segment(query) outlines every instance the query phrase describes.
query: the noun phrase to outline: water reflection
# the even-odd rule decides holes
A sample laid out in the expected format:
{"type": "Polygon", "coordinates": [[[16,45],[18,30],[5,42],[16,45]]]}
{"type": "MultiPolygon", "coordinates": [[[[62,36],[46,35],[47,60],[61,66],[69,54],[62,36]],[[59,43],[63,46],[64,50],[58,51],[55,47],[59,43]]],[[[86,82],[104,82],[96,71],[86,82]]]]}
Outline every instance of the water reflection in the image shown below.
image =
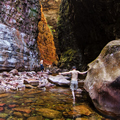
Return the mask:
{"type": "Polygon", "coordinates": [[[2,94],[0,94],[0,118],[2,118],[2,120],[19,120],[17,119],[24,120],[99,120],[106,120],[106,118],[102,116],[97,113],[92,109],[89,106],[89,102],[88,104],[86,96],[83,92],[81,96],[77,97],[75,101],[72,99],[72,95],[70,90],[68,89],[70,88],[56,87],[51,87],[53,88],[39,90],[37,89],[26,89],[23,91],[12,91],[8,93],[2,94]]]}

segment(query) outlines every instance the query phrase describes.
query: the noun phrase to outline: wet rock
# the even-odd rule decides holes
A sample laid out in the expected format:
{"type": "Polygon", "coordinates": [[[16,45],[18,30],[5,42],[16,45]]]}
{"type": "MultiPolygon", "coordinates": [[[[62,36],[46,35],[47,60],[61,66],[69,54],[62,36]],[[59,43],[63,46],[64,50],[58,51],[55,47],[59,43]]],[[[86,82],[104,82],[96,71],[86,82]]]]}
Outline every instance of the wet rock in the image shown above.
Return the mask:
{"type": "Polygon", "coordinates": [[[7,106],[9,107],[7,108],[13,108],[17,106],[16,104],[12,104],[7,106]]]}
{"type": "MultiPolygon", "coordinates": [[[[50,68],[50,73],[55,74],[57,74],[62,71],[61,69],[55,66],[54,66],[50,68]]],[[[64,71],[64,70],[63,69],[63,71],[64,71]]]]}
{"type": "Polygon", "coordinates": [[[51,83],[47,80],[48,76],[45,76],[44,74],[44,76],[40,78],[39,83],[38,87],[37,85],[38,88],[45,87],[49,87],[55,85],[51,83]]]}
{"type": "Polygon", "coordinates": [[[55,120],[66,120],[64,119],[52,119],[55,120]]]}
{"type": "Polygon", "coordinates": [[[35,91],[37,90],[33,91],[33,90],[30,92],[26,94],[30,95],[34,94],[32,95],[39,94],[43,91],[35,91]]]}
{"type": "Polygon", "coordinates": [[[75,115],[77,116],[78,115],[84,115],[88,116],[92,113],[89,107],[85,105],[78,105],[80,106],[75,106],[73,107],[73,111],[77,112],[76,113],[75,115]]]}
{"type": "Polygon", "coordinates": [[[25,83],[25,87],[28,88],[32,89],[36,89],[38,87],[33,87],[32,85],[26,84],[25,83]]]}
{"type": "Polygon", "coordinates": [[[6,105],[5,103],[0,103],[0,107],[2,107],[6,105]]]}
{"type": "Polygon", "coordinates": [[[92,115],[92,112],[88,106],[86,105],[81,105],[77,106],[74,106],[72,109],[72,111],[64,112],[63,111],[64,116],[68,116],[73,117],[71,116],[77,117],[82,115],[89,116],[91,113],[92,115]]]}
{"type": "Polygon", "coordinates": [[[24,113],[23,116],[27,118],[30,117],[30,114],[24,113]]]}
{"type": "Polygon", "coordinates": [[[13,98],[18,99],[23,98],[20,96],[14,95],[13,98]]]}
{"type": "Polygon", "coordinates": [[[3,72],[2,75],[2,77],[10,77],[10,74],[7,72],[3,72]]]}
{"type": "Polygon", "coordinates": [[[19,112],[23,112],[28,114],[32,113],[31,112],[30,108],[13,108],[12,110],[19,112]]]}
{"type": "Polygon", "coordinates": [[[13,112],[13,114],[15,117],[22,118],[23,116],[21,112],[13,112]]]}
{"type": "Polygon", "coordinates": [[[42,120],[43,119],[42,116],[37,116],[33,117],[30,117],[26,120],[42,120]]]}
{"type": "Polygon", "coordinates": [[[34,86],[38,86],[39,84],[39,80],[34,79],[30,78],[32,79],[28,79],[24,80],[24,84],[29,84],[34,86]]]}
{"type": "Polygon", "coordinates": [[[30,100],[25,100],[24,103],[32,103],[34,101],[30,100]]]}
{"type": "Polygon", "coordinates": [[[4,113],[0,113],[0,118],[7,118],[8,114],[4,113]]]}
{"type": "Polygon", "coordinates": [[[18,70],[16,69],[14,69],[9,72],[10,73],[14,75],[19,75],[18,72],[18,70]]]}
{"type": "MultiPolygon", "coordinates": [[[[74,120],[90,120],[87,118],[77,118],[74,120]]],[[[92,120],[92,119],[91,118],[91,120],[92,120]]]]}
{"type": "Polygon", "coordinates": [[[120,40],[114,40],[116,41],[112,41],[105,46],[98,57],[92,62],[89,65],[88,63],[89,69],[86,78],[84,82],[84,88],[86,89],[90,96],[95,106],[98,110],[104,114],[111,116],[120,116],[120,95],[120,40]]]}
{"type": "Polygon", "coordinates": [[[82,94],[83,90],[79,88],[75,91],[75,93],[76,97],[80,97],[78,98],[82,97],[82,94]]]}
{"type": "Polygon", "coordinates": [[[5,120],[7,119],[1,118],[0,119],[1,120],[5,120]]]}
{"type": "Polygon", "coordinates": [[[4,111],[4,108],[2,107],[0,107],[0,112],[4,111]]]}
{"type": "Polygon", "coordinates": [[[36,75],[36,72],[34,71],[30,71],[32,72],[27,72],[26,75],[30,77],[32,77],[36,75]]]}
{"type": "Polygon", "coordinates": [[[43,108],[39,109],[36,111],[42,114],[42,116],[49,118],[53,118],[51,119],[56,118],[61,118],[62,117],[62,113],[58,111],[51,109],[46,108],[43,108]]]}
{"type": "Polygon", "coordinates": [[[8,94],[0,94],[0,98],[3,98],[8,96],[8,94]]]}
{"type": "Polygon", "coordinates": [[[49,81],[57,85],[64,86],[69,86],[70,85],[70,81],[66,79],[65,78],[65,77],[61,75],[57,75],[55,76],[49,75],[48,80],[49,78],[49,81]]]}

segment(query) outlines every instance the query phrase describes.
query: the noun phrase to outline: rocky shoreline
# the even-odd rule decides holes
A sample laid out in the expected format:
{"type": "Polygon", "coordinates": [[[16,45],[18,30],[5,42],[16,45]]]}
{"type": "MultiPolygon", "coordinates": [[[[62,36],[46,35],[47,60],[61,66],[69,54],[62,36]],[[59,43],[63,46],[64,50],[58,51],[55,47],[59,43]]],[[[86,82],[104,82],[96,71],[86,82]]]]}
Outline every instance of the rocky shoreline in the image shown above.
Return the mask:
{"type": "Polygon", "coordinates": [[[62,86],[69,86],[70,81],[66,79],[69,79],[65,76],[57,75],[56,76],[49,74],[52,73],[48,70],[44,71],[46,72],[37,71],[39,72],[32,71],[28,71],[20,72],[19,73],[17,69],[14,69],[8,72],[6,71],[0,73],[0,93],[2,93],[6,92],[10,90],[24,90],[26,88],[34,88],[43,89],[41,88],[46,87],[44,88],[57,85],[62,86]]]}

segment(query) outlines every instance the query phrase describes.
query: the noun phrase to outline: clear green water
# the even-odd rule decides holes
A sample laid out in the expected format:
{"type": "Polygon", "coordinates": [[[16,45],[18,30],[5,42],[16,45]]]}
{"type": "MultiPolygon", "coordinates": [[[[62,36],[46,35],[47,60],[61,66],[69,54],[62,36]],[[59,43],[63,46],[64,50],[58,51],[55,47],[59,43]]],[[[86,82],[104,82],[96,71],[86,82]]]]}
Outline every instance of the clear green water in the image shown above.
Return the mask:
{"type": "Polygon", "coordinates": [[[3,108],[0,113],[0,120],[111,120],[109,117],[109,119],[99,114],[94,110],[89,103],[89,102],[85,93],[84,93],[80,96],[76,98],[75,104],[73,104],[73,102],[71,92],[69,89],[70,88],[58,87],[52,87],[48,89],[37,90],[39,89],[26,89],[22,91],[13,91],[3,94],[3,96],[0,96],[0,104],[3,103],[5,103],[5,105],[0,107],[1,108],[3,108]],[[50,112],[48,115],[42,115],[44,114],[37,111],[42,108],[49,108],[47,109],[52,110],[58,111],[60,112],[62,116],[60,117],[53,118],[49,117],[50,112]],[[80,110],[85,108],[83,106],[87,106],[87,110],[91,112],[90,113],[89,115],[88,112],[84,110],[82,111],[77,110],[77,113],[76,110],[75,106],[79,106],[80,110]],[[20,110],[16,111],[15,108],[20,108],[24,110],[22,111],[20,110]],[[24,111],[25,109],[30,110],[30,113],[24,111]]]}

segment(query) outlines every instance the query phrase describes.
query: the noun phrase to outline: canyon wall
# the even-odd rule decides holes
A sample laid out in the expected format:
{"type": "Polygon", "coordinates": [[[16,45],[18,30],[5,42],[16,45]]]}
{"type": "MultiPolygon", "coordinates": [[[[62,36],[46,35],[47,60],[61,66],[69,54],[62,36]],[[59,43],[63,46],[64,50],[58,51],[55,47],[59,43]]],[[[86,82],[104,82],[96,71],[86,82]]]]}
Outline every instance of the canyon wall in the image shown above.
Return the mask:
{"type": "Polygon", "coordinates": [[[37,46],[37,42],[36,40],[38,32],[38,28],[37,27],[40,20],[40,8],[39,1],[37,0],[4,0],[0,2],[0,47],[0,70],[10,70],[14,68],[18,69],[19,70],[35,70],[39,65],[39,58],[40,60],[39,51],[37,46]]]}

